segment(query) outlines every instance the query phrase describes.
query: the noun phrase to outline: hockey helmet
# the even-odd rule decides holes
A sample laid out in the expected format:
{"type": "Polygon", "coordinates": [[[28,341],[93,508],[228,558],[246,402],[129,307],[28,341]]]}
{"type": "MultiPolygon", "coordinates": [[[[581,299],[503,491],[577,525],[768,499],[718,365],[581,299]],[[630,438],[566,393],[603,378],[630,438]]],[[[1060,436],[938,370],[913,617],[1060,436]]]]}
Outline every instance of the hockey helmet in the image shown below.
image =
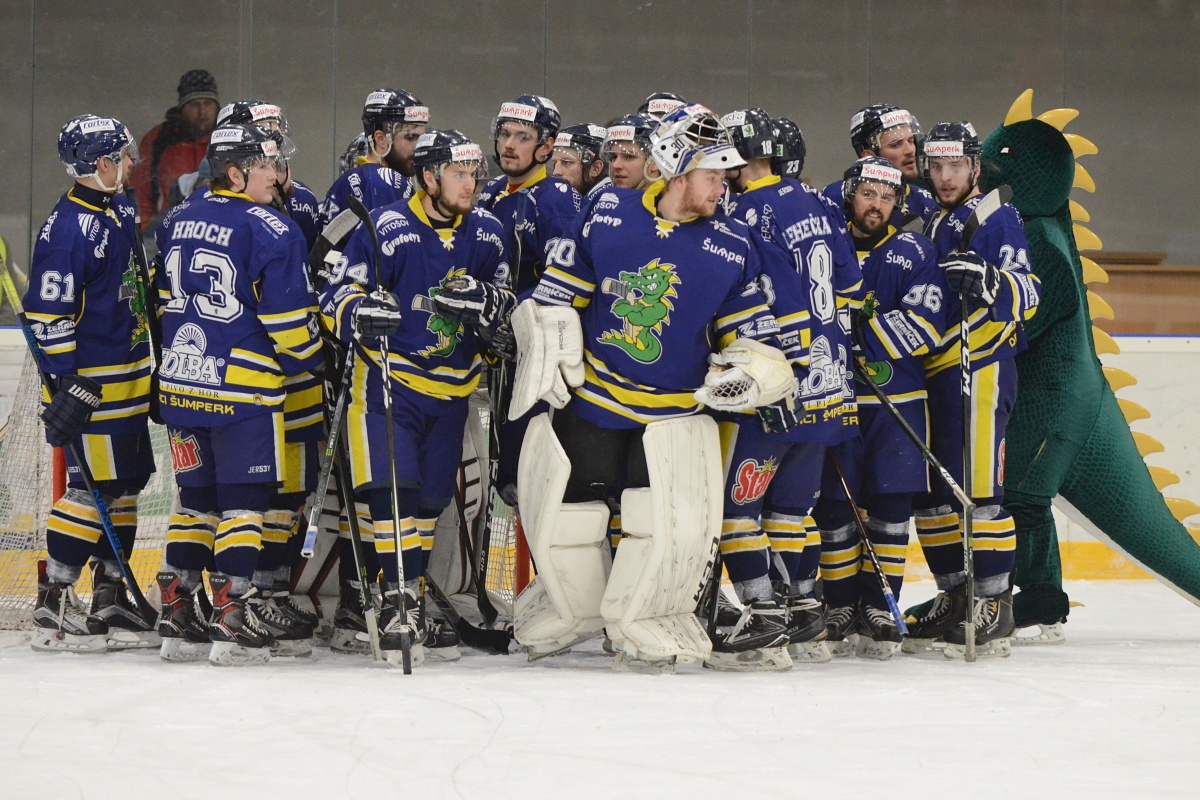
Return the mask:
{"type": "Polygon", "coordinates": [[[771,162],[772,171],[780,176],[799,179],[804,166],[806,155],[806,144],[801,130],[798,125],[789,119],[780,117],[772,120],[775,140],[775,150],[771,162]]]}
{"type": "Polygon", "coordinates": [[[414,153],[413,162],[416,172],[416,180],[422,189],[428,190],[424,175],[424,169],[430,169],[440,176],[440,167],[452,163],[474,164],[477,181],[485,180],[487,176],[486,162],[481,148],[460,131],[453,129],[427,131],[418,139],[414,153]]]}
{"type": "Polygon", "coordinates": [[[585,169],[602,156],[602,150],[607,134],[606,128],[592,124],[578,124],[566,127],[558,132],[555,142],[555,149],[562,148],[569,148],[576,151],[585,169]]]}
{"type": "Polygon", "coordinates": [[[919,156],[919,167],[922,175],[929,178],[929,160],[935,158],[958,158],[967,157],[971,159],[972,168],[978,167],[982,144],[970,122],[959,121],[957,122],[940,122],[933,126],[923,141],[919,156]]]}
{"type": "Polygon", "coordinates": [[[663,118],[650,137],[650,155],[666,180],[685,174],[695,169],[735,169],[746,164],[731,142],[729,133],[713,113],[703,105],[693,104],[678,108],[663,118]]]}
{"type": "Polygon", "coordinates": [[[844,202],[848,203],[858,187],[864,183],[875,183],[893,187],[897,193],[893,202],[900,203],[904,187],[903,174],[892,162],[885,158],[874,156],[868,156],[859,159],[846,170],[843,177],[842,194],[844,202]]]}
{"type": "Polygon", "coordinates": [[[743,159],[769,158],[774,155],[775,143],[775,133],[770,118],[762,108],[752,108],[730,112],[721,118],[722,125],[728,130],[733,144],[743,159]]]}
{"type": "Polygon", "coordinates": [[[860,156],[865,149],[877,153],[880,145],[879,137],[882,132],[891,128],[906,125],[910,127],[914,136],[919,136],[921,132],[916,118],[906,110],[891,104],[877,104],[862,108],[852,117],[850,134],[851,142],[856,156],[860,156]]]}
{"type": "Polygon", "coordinates": [[[687,105],[687,101],[680,95],[672,92],[653,92],[645,98],[636,113],[655,121],[659,121],[668,114],[680,107],[687,105]]]}
{"type": "Polygon", "coordinates": [[[619,118],[610,126],[606,130],[606,135],[602,146],[601,155],[606,161],[611,161],[614,144],[624,142],[629,142],[640,148],[644,155],[648,156],[650,149],[650,137],[657,124],[653,119],[640,114],[631,114],[619,118]]]}
{"type": "Polygon", "coordinates": [[[125,150],[133,161],[137,161],[137,143],[129,129],[115,118],[84,114],[72,119],[63,126],[58,137],[59,158],[69,175],[76,178],[91,177],[97,173],[97,164],[101,158],[108,157],[121,167],[119,154],[125,150]]]}
{"type": "Polygon", "coordinates": [[[493,120],[491,128],[492,138],[496,139],[504,122],[511,121],[520,123],[536,128],[539,134],[539,145],[556,136],[561,124],[561,115],[555,104],[547,98],[530,94],[520,96],[509,102],[503,103],[499,112],[493,120]]]}
{"type": "Polygon", "coordinates": [[[364,104],[362,119],[365,134],[370,138],[377,129],[390,134],[395,124],[427,124],[430,119],[429,109],[409,91],[384,88],[369,93],[364,104]]]}
{"type": "Polygon", "coordinates": [[[235,124],[252,125],[278,131],[282,136],[281,154],[288,159],[295,155],[296,147],[290,136],[291,131],[287,120],[279,106],[258,100],[244,100],[227,104],[218,113],[216,127],[235,124]]]}
{"type": "Polygon", "coordinates": [[[282,155],[281,148],[282,135],[278,131],[268,130],[252,125],[234,125],[221,126],[211,133],[206,155],[211,175],[220,176],[227,164],[234,163],[244,172],[257,163],[272,163],[279,173],[287,173],[287,159],[282,155]]]}

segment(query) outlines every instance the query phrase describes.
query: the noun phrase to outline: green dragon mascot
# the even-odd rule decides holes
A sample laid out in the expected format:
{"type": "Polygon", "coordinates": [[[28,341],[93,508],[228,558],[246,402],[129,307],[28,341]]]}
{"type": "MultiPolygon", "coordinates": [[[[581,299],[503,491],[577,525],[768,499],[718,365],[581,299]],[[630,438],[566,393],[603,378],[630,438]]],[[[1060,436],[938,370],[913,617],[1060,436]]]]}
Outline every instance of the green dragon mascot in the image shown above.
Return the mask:
{"type": "Polygon", "coordinates": [[[1096,353],[1119,352],[1111,337],[1091,324],[1092,316],[1111,316],[1111,308],[1085,287],[1088,282],[1105,282],[1108,276],[1093,262],[1080,256],[1079,247],[1099,249],[1099,239],[1075,220],[1090,221],[1084,208],[1068,198],[1073,186],[1094,192],[1094,182],[1074,156],[1098,152],[1089,140],[1061,131],[1079,112],[1071,109],[1055,109],[1033,117],[1031,89],[1016,99],[1002,125],[983,142],[981,188],[984,192],[1006,183],[1013,189],[1012,201],[1024,220],[1032,268],[1041,280],[1042,296],[1037,313],[1024,327],[1030,347],[1016,359],[1019,378],[1018,398],[1007,430],[1004,492],[1017,527],[1014,614],[1018,627],[1041,625],[1041,641],[1058,641],[1070,605],[1063,589],[1058,539],[1051,511],[1052,502],[1101,539],[1191,601],[1200,605],[1200,547],[1180,521],[1200,509],[1194,502],[1162,496],[1160,488],[1178,480],[1166,470],[1146,467],[1141,456],[1164,448],[1149,436],[1131,433],[1127,420],[1150,416],[1140,406],[1117,398],[1113,391],[1135,383],[1132,375],[1102,366],[1096,353]]]}

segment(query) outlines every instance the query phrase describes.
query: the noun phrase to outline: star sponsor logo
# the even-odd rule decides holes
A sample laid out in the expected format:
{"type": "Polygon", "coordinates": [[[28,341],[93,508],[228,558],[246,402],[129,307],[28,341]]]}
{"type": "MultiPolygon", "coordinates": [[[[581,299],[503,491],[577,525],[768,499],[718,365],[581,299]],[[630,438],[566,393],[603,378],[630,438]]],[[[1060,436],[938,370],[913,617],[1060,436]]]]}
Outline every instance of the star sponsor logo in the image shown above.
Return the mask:
{"type": "Polygon", "coordinates": [[[173,466],[176,473],[185,472],[198,468],[203,464],[200,447],[194,435],[183,436],[181,431],[174,431],[170,438],[170,443],[173,466]]]}
{"type": "Polygon", "coordinates": [[[741,506],[757,501],[763,497],[777,471],[778,466],[773,457],[760,464],[756,459],[746,459],[739,466],[736,472],[735,482],[731,494],[733,501],[741,506]]]}

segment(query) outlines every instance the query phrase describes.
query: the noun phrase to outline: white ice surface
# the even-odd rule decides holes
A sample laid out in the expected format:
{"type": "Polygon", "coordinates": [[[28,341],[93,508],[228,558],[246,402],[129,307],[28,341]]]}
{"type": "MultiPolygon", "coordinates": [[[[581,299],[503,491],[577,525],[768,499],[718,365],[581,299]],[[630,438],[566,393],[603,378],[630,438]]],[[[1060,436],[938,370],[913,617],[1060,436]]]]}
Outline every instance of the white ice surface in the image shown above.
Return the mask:
{"type": "MultiPolygon", "coordinates": [[[[201,798],[211,800],[287,798],[746,798],[1133,798],[1200,797],[1200,610],[1153,581],[1071,583],[1070,596],[1086,605],[1072,611],[1066,645],[1017,648],[1010,659],[967,664],[900,656],[887,663],[847,660],[764,675],[715,673],[692,667],[670,677],[614,673],[596,641],[576,653],[528,665],[521,656],[496,657],[467,652],[458,664],[426,665],[410,676],[371,667],[367,660],[318,650],[310,660],[239,669],[161,663],[155,654],[47,655],[30,652],[26,634],[0,633],[0,798],[201,798]]],[[[932,583],[906,587],[905,605],[932,595],[932,583]]]]}

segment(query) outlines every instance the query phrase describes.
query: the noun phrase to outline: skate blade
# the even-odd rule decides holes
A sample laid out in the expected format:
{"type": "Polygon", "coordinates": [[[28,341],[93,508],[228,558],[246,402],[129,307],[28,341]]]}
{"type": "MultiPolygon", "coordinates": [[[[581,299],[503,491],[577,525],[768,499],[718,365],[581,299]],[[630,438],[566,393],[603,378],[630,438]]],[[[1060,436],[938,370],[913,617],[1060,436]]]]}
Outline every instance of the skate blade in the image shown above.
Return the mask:
{"type": "Polygon", "coordinates": [[[845,658],[854,656],[857,650],[857,646],[859,637],[858,634],[852,634],[842,641],[834,642],[828,642],[828,647],[832,658],[845,658]]]}
{"type": "Polygon", "coordinates": [[[112,651],[125,650],[158,648],[162,643],[162,639],[156,631],[135,631],[116,629],[110,629],[107,638],[108,649],[112,651]]]}
{"type": "Polygon", "coordinates": [[[428,661],[433,662],[452,662],[460,660],[461,656],[461,651],[457,645],[452,645],[447,647],[429,647],[425,648],[425,655],[428,661]]]}
{"type": "Polygon", "coordinates": [[[881,661],[889,660],[893,655],[897,647],[898,642],[884,641],[876,641],[866,637],[860,637],[857,647],[856,653],[857,657],[881,661]]]}
{"type": "Polygon", "coordinates": [[[1037,624],[1038,631],[1034,633],[1033,626],[1019,629],[1012,639],[1013,645],[1054,645],[1063,644],[1066,640],[1064,624],[1060,622],[1048,625],[1037,624]],[[1022,635],[1023,631],[1027,635],[1022,635]]]}
{"type": "MultiPolygon", "coordinates": [[[[385,662],[386,667],[390,670],[403,671],[403,655],[402,650],[396,650],[384,650],[385,662]]],[[[415,669],[423,664],[425,659],[425,649],[423,645],[417,644],[413,644],[410,649],[410,655],[411,667],[415,669]]]]}
{"type": "Polygon", "coordinates": [[[336,652],[359,655],[369,655],[371,651],[370,635],[366,632],[347,629],[335,628],[329,642],[330,649],[336,652]]]}
{"type": "Polygon", "coordinates": [[[165,661],[175,663],[185,663],[205,660],[209,658],[212,644],[208,642],[192,642],[182,638],[163,638],[160,649],[160,658],[165,661]]]}
{"type": "Polygon", "coordinates": [[[640,674],[675,674],[678,659],[673,657],[667,659],[648,661],[631,657],[623,651],[617,651],[614,656],[613,669],[618,672],[640,674]]]}
{"type": "MultiPolygon", "coordinates": [[[[996,657],[1005,658],[1011,655],[1011,638],[1001,638],[977,645],[976,650],[977,657],[996,657]]],[[[943,652],[944,658],[952,660],[965,660],[965,645],[959,645],[947,643],[943,652]]]]}
{"type": "Polygon", "coordinates": [[[106,636],[102,634],[88,635],[77,635],[46,628],[35,628],[31,638],[30,645],[33,650],[41,652],[72,652],[86,654],[96,654],[106,652],[108,646],[106,636]]]}
{"type": "Polygon", "coordinates": [[[540,649],[535,645],[524,646],[524,650],[527,656],[528,662],[532,662],[553,656],[569,654],[573,646],[579,642],[575,642],[571,644],[549,650],[540,649]]]}
{"type": "Polygon", "coordinates": [[[717,671],[740,672],[780,672],[789,670],[794,666],[786,645],[777,647],[763,648],[733,653],[714,652],[704,661],[703,667],[717,671]]]}
{"type": "Polygon", "coordinates": [[[272,658],[279,657],[309,657],[312,653],[312,639],[297,639],[295,640],[277,640],[270,648],[270,653],[272,658]]]}
{"type": "Polygon", "coordinates": [[[209,663],[218,666],[235,666],[264,665],[270,662],[270,647],[248,648],[232,642],[213,642],[209,655],[209,663]]]}
{"type": "Polygon", "coordinates": [[[942,656],[945,645],[941,641],[934,639],[921,639],[906,637],[900,645],[900,651],[904,654],[921,658],[930,658],[942,656]]]}
{"type": "Polygon", "coordinates": [[[828,663],[833,658],[825,641],[805,642],[790,644],[787,648],[794,664],[817,663],[828,663]]]}

